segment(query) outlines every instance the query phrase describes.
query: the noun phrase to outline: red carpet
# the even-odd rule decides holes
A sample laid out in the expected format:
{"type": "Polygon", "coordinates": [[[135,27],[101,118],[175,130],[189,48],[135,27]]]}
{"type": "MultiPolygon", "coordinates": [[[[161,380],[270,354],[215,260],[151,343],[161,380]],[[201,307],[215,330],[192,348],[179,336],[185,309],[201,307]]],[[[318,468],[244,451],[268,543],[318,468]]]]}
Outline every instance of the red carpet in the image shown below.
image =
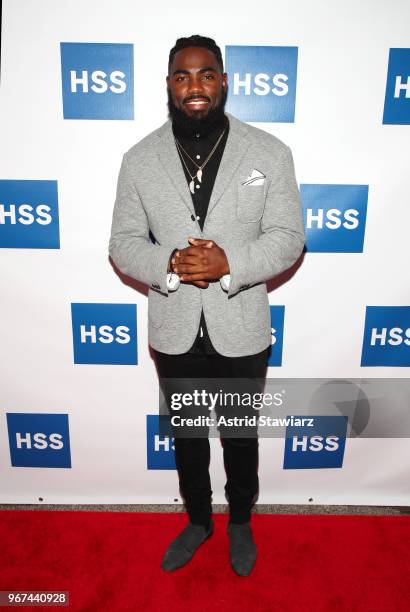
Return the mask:
{"type": "MultiPolygon", "coordinates": [[[[129,610],[160,611],[290,611],[407,612],[410,608],[410,517],[254,515],[253,522],[255,537],[259,550],[259,558],[252,574],[249,578],[235,576],[228,562],[227,516],[215,515],[216,528],[213,536],[199,550],[191,563],[173,574],[166,574],[159,567],[165,547],[186,523],[185,515],[175,514],[5,510],[0,512],[0,590],[66,590],[70,592],[70,607],[59,609],[120,612],[129,610]]],[[[56,608],[37,607],[32,610],[51,610],[56,608]]]]}

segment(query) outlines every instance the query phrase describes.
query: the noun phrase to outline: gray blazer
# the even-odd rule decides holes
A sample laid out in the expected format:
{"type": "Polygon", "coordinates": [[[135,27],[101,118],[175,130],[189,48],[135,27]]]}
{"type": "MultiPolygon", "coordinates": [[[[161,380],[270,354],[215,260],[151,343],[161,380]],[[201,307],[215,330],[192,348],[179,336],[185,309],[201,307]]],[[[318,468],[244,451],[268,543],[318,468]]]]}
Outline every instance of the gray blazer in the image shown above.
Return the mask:
{"type": "Polygon", "coordinates": [[[233,357],[256,354],[271,344],[270,310],[265,282],[290,267],[300,255],[305,242],[299,195],[290,149],[277,138],[226,113],[230,124],[228,137],[211,196],[203,232],[198,225],[191,196],[175,144],[170,120],[141,140],[124,155],[119,175],[109,248],[112,260],[123,273],[148,285],[148,341],[154,349],[171,355],[187,352],[194,342],[199,327],[201,308],[203,310],[210,338],[216,350],[223,355],[233,357]],[[225,250],[230,269],[229,292],[224,291],[219,282],[211,282],[206,290],[183,282],[175,292],[168,292],[166,280],[168,260],[173,249],[189,247],[188,237],[210,238],[225,250]],[[262,184],[243,184],[255,168],[266,176],[262,184]],[[149,232],[155,237],[155,243],[150,239],[149,232]]]}

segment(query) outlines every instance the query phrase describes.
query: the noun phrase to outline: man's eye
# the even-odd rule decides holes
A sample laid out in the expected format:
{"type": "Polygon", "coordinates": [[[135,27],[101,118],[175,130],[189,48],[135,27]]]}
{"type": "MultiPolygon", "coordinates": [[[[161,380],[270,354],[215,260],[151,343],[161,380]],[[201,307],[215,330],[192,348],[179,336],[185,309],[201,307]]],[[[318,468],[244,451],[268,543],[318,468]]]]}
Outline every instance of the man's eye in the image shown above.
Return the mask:
{"type": "Polygon", "coordinates": [[[207,80],[213,79],[213,75],[212,74],[208,74],[203,77],[207,80]]]}

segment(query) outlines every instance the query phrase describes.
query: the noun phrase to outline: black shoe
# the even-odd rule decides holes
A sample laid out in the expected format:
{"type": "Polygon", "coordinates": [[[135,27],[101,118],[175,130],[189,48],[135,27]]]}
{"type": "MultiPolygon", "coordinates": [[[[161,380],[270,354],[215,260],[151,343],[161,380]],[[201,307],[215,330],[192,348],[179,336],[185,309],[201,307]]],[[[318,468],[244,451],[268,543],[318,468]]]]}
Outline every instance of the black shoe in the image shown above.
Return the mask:
{"type": "Polygon", "coordinates": [[[228,533],[230,540],[230,558],[232,567],[238,576],[248,576],[253,568],[257,555],[257,549],[253,539],[250,522],[242,524],[236,524],[230,523],[228,526],[228,533]]]}
{"type": "Polygon", "coordinates": [[[189,523],[176,539],[171,543],[166,551],[161,564],[162,569],[170,572],[183,566],[189,562],[200,545],[213,534],[213,523],[211,519],[208,529],[205,526],[189,523]]]}

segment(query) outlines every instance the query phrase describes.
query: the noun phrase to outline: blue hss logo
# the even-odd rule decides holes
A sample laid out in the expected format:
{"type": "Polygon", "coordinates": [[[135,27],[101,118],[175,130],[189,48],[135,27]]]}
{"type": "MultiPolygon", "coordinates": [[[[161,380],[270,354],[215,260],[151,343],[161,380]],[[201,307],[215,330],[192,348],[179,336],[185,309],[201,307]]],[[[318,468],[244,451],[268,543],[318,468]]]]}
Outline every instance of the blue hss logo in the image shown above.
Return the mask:
{"type": "Polygon", "coordinates": [[[107,364],[138,365],[137,340],[137,308],[135,304],[119,304],[73,303],[71,307],[74,356],[74,364],[107,364]]]}
{"type": "Polygon", "coordinates": [[[229,76],[229,94],[227,104],[227,110],[243,121],[258,122],[294,122],[296,92],[298,47],[250,46],[225,46],[226,70],[229,76]]]}
{"type": "Polygon", "coordinates": [[[282,366],[283,339],[285,306],[279,305],[270,306],[271,318],[271,327],[272,341],[269,355],[268,364],[269,367],[274,366],[282,366]]]}
{"type": "Polygon", "coordinates": [[[368,185],[348,185],[300,184],[300,190],[302,207],[305,225],[306,243],[306,251],[311,252],[331,253],[329,252],[346,253],[351,252],[358,253],[363,251],[367,210],[368,190],[368,185]]]}
{"type": "Polygon", "coordinates": [[[293,417],[295,425],[286,427],[285,453],[283,469],[308,469],[331,468],[341,468],[343,463],[348,420],[347,416],[314,416],[310,417],[305,416],[293,417]],[[312,419],[313,426],[304,425],[299,426],[295,423],[298,418],[306,421],[312,419]]]}
{"type": "Polygon", "coordinates": [[[69,431],[67,414],[43,414],[21,413],[7,413],[7,419],[11,464],[14,467],[71,468],[71,461],[69,431]]]}
{"type": "Polygon", "coordinates": [[[133,68],[133,44],[87,43],[60,43],[63,103],[63,115],[65,119],[94,119],[113,120],[118,119],[125,120],[134,119],[133,68]]]}
{"type": "Polygon", "coordinates": [[[389,54],[389,59],[385,98],[383,120],[383,124],[410,125],[410,48],[391,48],[389,54]]]}
{"type": "Polygon", "coordinates": [[[366,313],[361,362],[361,366],[385,366],[406,367],[410,367],[410,306],[367,306],[366,313]]]}
{"type": "Polygon", "coordinates": [[[0,180],[0,248],[7,248],[60,249],[57,180],[0,180]]]}
{"type": "Polygon", "coordinates": [[[147,435],[147,470],[172,470],[176,469],[173,441],[171,430],[169,423],[169,419],[167,419],[168,425],[164,423],[164,418],[157,415],[147,415],[146,423],[147,435]],[[160,424],[160,417],[161,419],[161,427],[160,424]]]}

